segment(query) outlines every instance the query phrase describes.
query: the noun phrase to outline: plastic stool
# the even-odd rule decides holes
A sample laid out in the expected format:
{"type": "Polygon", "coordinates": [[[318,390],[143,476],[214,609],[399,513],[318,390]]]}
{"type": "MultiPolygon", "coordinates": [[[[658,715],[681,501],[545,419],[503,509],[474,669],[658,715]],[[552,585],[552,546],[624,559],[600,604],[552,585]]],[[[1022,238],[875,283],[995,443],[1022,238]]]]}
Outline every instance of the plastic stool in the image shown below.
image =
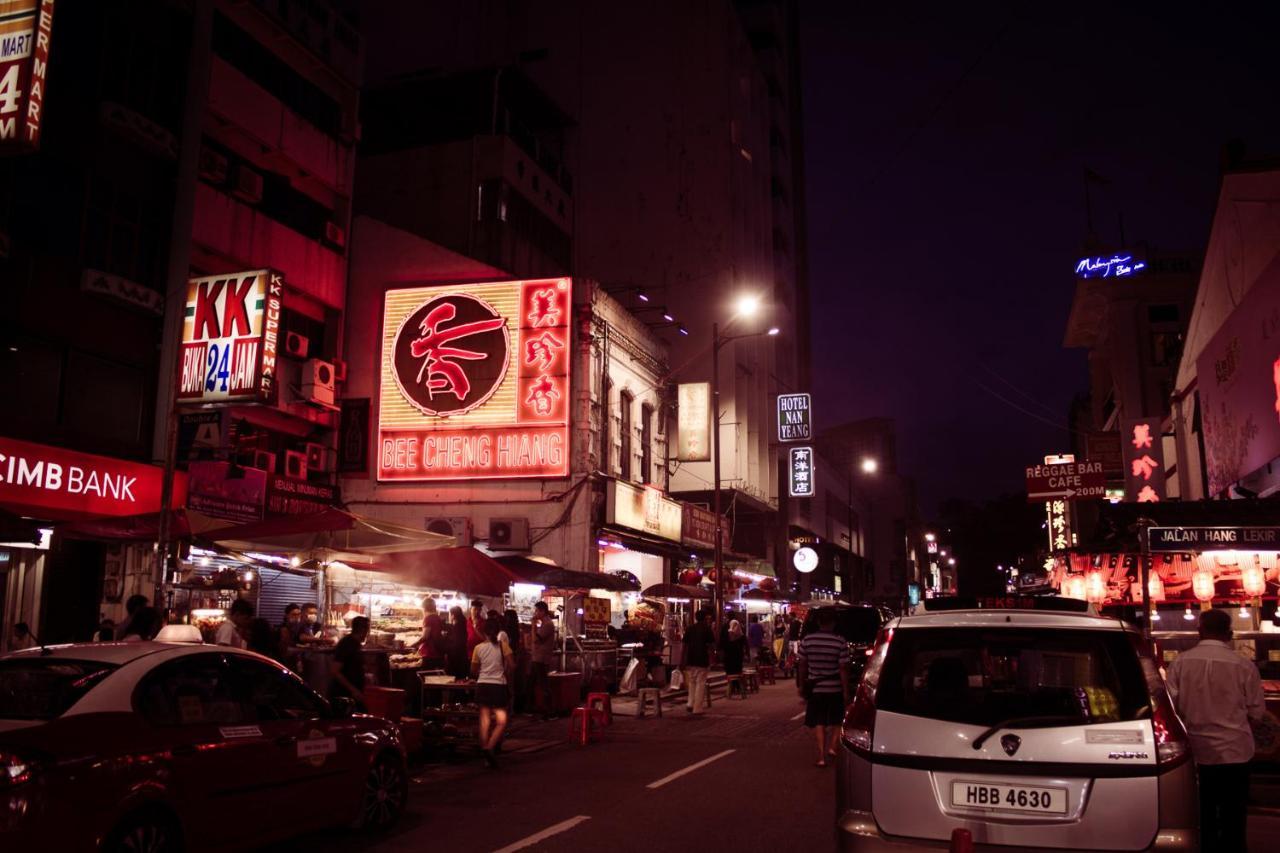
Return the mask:
{"type": "Polygon", "coordinates": [[[774,665],[763,664],[757,667],[759,674],[760,684],[776,684],[776,674],[774,665]]]}
{"type": "Polygon", "coordinates": [[[738,694],[738,698],[742,700],[746,700],[746,689],[741,675],[726,675],[726,699],[732,699],[736,688],[738,694]]]}
{"type": "Polygon", "coordinates": [[[591,739],[604,740],[605,712],[601,710],[584,706],[579,706],[571,713],[569,729],[570,738],[577,741],[581,745],[586,745],[591,739]]]}
{"type": "Polygon", "coordinates": [[[743,672],[744,685],[748,693],[758,693],[760,689],[760,685],[756,669],[748,669],[743,672]]]}
{"type": "Polygon", "coordinates": [[[638,703],[636,717],[642,717],[646,716],[647,705],[651,701],[655,712],[655,716],[661,718],[663,715],[660,691],[658,688],[640,688],[637,693],[638,703]]]}
{"type": "Polygon", "coordinates": [[[611,696],[606,692],[589,692],[586,697],[585,706],[590,709],[603,711],[605,717],[605,724],[612,724],[612,718],[611,696]]]}

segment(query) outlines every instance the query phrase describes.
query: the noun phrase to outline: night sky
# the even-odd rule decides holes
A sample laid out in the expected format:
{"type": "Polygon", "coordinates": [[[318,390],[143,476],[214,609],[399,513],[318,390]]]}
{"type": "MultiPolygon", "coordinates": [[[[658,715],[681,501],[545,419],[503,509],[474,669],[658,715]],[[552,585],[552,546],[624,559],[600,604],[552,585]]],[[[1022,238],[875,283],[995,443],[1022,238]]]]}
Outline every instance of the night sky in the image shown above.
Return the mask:
{"type": "Polygon", "coordinates": [[[824,425],[877,414],[897,419],[901,470],[916,478],[925,514],[949,496],[980,498],[1022,489],[1022,467],[1070,446],[1066,421],[1072,394],[1087,390],[1085,352],[1061,347],[1073,288],[1072,270],[1086,234],[1083,172],[1088,167],[1111,183],[1093,187],[1095,229],[1102,240],[1119,241],[1118,212],[1122,212],[1129,244],[1143,240],[1157,250],[1202,253],[1216,202],[1221,151],[1227,139],[1244,139],[1250,156],[1280,155],[1280,111],[1277,107],[1276,17],[1212,7],[1213,20],[1165,3],[1156,18],[1108,7],[1049,6],[1009,13],[977,4],[802,3],[806,151],[817,416],[824,425]]]}

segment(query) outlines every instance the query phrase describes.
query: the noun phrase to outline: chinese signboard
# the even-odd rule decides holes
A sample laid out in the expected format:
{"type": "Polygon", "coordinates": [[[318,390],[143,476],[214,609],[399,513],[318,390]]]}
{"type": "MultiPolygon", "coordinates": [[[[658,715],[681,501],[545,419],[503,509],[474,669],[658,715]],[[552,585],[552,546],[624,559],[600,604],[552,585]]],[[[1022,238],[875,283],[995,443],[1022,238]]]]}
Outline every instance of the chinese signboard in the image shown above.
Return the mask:
{"type": "Polygon", "coordinates": [[[1153,527],[1149,529],[1149,550],[1153,552],[1181,552],[1223,550],[1251,550],[1280,551],[1280,527],[1153,527]]]}
{"type": "Polygon", "coordinates": [[[1118,432],[1091,432],[1086,435],[1087,456],[1090,460],[1101,463],[1103,472],[1108,480],[1118,480],[1123,478],[1124,460],[1121,439],[1118,432]]]}
{"type": "Polygon", "coordinates": [[[666,497],[660,489],[634,485],[625,481],[609,480],[606,493],[606,515],[608,523],[617,525],[675,542],[681,542],[683,511],[681,503],[666,497]]]}
{"type": "Polygon", "coordinates": [[[586,597],[582,603],[583,608],[582,619],[585,636],[590,639],[603,640],[608,638],[608,629],[611,617],[611,602],[609,598],[586,597]]]}
{"type": "Polygon", "coordinates": [[[1280,456],[1280,280],[1280,270],[1273,264],[1251,289],[1198,357],[1196,364],[1200,397],[1209,493],[1215,495],[1280,456]]]}
{"type": "MultiPolygon", "coordinates": [[[[84,519],[99,516],[126,516],[160,512],[163,469],[159,467],[0,437],[0,506],[19,514],[52,520],[84,519]]],[[[186,477],[180,471],[175,478],[171,507],[183,506],[186,500],[186,477]]]]}
{"type": "Polygon", "coordinates": [[[1057,499],[1046,502],[1046,526],[1049,550],[1053,551],[1065,549],[1073,546],[1075,542],[1071,523],[1070,508],[1066,500],[1057,499]]]}
{"type": "Polygon", "coordinates": [[[1035,502],[1051,499],[1074,500],[1088,498],[1100,498],[1105,496],[1106,480],[1102,463],[1090,461],[1029,466],[1025,470],[1028,501],[1035,502]]]}
{"type": "Polygon", "coordinates": [[[792,497],[811,497],[815,495],[814,464],[813,451],[811,447],[789,447],[788,482],[788,494],[792,497]]]}
{"type": "Polygon", "coordinates": [[[38,148],[41,136],[43,103],[52,34],[54,0],[0,0],[0,149],[26,151],[38,148]]]}
{"type": "MultiPolygon", "coordinates": [[[[683,508],[682,533],[682,544],[708,549],[714,549],[715,544],[716,517],[714,512],[692,504],[684,503],[683,508]]],[[[730,549],[732,540],[731,521],[727,516],[721,519],[721,541],[723,549],[730,549]]]]}
{"type": "Polygon", "coordinates": [[[710,382],[698,382],[696,383],[682,383],[678,385],[678,436],[677,459],[681,461],[711,461],[711,402],[710,382]]]}
{"type": "Polygon", "coordinates": [[[1127,422],[1123,434],[1125,438],[1124,453],[1127,464],[1125,472],[1126,486],[1126,500],[1132,502],[1157,502],[1165,499],[1165,472],[1164,468],[1160,417],[1127,422]]]}
{"type": "Polygon", "coordinates": [[[275,398],[280,321],[284,284],[282,276],[270,269],[191,279],[188,284],[180,361],[178,399],[180,403],[204,403],[273,402],[275,398]]]}
{"type": "Polygon", "coordinates": [[[393,289],[385,293],[377,461],[378,479],[386,481],[426,481],[568,476],[569,467],[568,425],[572,295],[570,279],[558,279],[393,289]]]}
{"type": "Polygon", "coordinates": [[[780,394],[777,401],[778,437],[779,442],[807,441],[812,439],[811,422],[811,398],[809,393],[780,394]]]}

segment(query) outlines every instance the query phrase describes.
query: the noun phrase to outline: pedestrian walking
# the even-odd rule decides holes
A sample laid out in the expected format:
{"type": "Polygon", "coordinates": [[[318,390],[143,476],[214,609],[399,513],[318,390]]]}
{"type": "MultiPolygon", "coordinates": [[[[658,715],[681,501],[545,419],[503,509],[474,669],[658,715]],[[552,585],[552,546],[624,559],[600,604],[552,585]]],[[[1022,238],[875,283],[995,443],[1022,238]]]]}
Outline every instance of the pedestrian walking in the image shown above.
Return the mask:
{"type": "Polygon", "coordinates": [[[510,646],[498,637],[503,631],[502,619],[495,614],[486,619],[483,627],[486,640],[475,647],[471,661],[471,674],[476,683],[475,699],[479,712],[479,741],[487,766],[497,768],[496,751],[508,722],[508,707],[510,699],[508,686],[514,662],[510,646]]]}
{"type": "Polygon", "coordinates": [[[728,628],[721,639],[720,648],[722,661],[726,675],[741,675],[743,671],[748,645],[739,621],[735,619],[730,621],[728,628]]]}
{"type": "Polygon", "coordinates": [[[712,611],[705,608],[698,613],[694,623],[685,633],[683,642],[684,648],[683,670],[687,693],[687,709],[690,714],[697,715],[710,706],[710,699],[707,687],[707,681],[710,665],[711,653],[716,641],[711,627],[712,611]]]}
{"type": "Polygon", "coordinates": [[[556,630],[546,602],[541,600],[535,603],[531,634],[531,667],[528,710],[550,714],[553,706],[549,674],[554,660],[556,641],[556,630]]]}
{"type": "Polygon", "coordinates": [[[1266,710],[1258,667],[1235,652],[1230,643],[1233,635],[1229,613],[1219,609],[1202,612],[1199,625],[1200,643],[1177,657],[1168,669],[1167,684],[1176,707],[1187,728],[1191,749],[1199,774],[1201,821],[1201,849],[1226,852],[1245,851],[1249,782],[1249,763],[1254,756],[1255,744],[1250,720],[1261,720],[1266,710]]]}
{"type": "Polygon", "coordinates": [[[847,642],[834,632],[836,621],[835,612],[829,608],[822,608],[816,617],[814,629],[800,641],[797,654],[797,688],[806,701],[805,726],[815,730],[818,748],[817,767],[826,767],[828,758],[836,755],[835,749],[845,708],[850,698],[850,682],[847,668],[850,660],[847,642]]]}
{"type": "Polygon", "coordinates": [[[764,626],[758,618],[756,621],[750,621],[747,630],[747,643],[749,655],[749,659],[752,664],[757,664],[759,661],[760,651],[764,647],[765,639],[765,631],[764,626]]]}

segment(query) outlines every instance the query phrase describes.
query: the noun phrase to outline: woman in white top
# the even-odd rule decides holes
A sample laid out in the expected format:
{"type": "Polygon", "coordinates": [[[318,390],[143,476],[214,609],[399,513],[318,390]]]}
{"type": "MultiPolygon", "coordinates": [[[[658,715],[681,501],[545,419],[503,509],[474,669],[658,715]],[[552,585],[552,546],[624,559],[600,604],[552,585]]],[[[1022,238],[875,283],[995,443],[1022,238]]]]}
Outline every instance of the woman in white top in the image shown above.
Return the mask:
{"type": "Polygon", "coordinates": [[[476,702],[479,709],[479,740],[486,764],[495,769],[497,765],[494,751],[504,732],[508,721],[507,709],[509,704],[508,675],[513,670],[513,656],[508,644],[499,639],[501,621],[495,616],[490,616],[483,622],[482,627],[486,640],[477,645],[473,652],[471,663],[471,675],[477,681],[476,702]]]}

